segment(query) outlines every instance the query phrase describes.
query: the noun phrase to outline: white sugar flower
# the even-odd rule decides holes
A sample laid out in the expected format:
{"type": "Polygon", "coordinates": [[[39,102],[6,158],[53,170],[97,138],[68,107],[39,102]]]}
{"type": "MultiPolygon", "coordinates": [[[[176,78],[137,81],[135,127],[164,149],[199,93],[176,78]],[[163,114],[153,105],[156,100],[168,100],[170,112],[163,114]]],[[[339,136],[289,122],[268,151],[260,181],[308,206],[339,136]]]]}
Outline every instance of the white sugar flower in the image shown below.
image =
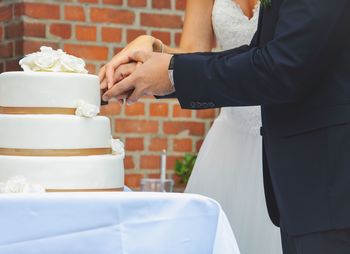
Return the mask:
{"type": "Polygon", "coordinates": [[[60,67],[59,58],[57,55],[53,54],[37,54],[33,61],[34,65],[34,70],[51,72],[59,70],[60,67]]]}
{"type": "Polygon", "coordinates": [[[80,100],[77,103],[77,107],[75,113],[78,116],[91,118],[97,116],[100,111],[99,107],[98,107],[95,105],[84,102],[86,101],[80,100]]]}
{"type": "Polygon", "coordinates": [[[83,73],[87,73],[87,71],[85,68],[85,62],[81,59],[74,56],[68,55],[63,53],[60,59],[62,68],[63,71],[68,72],[83,73]]]}
{"type": "Polygon", "coordinates": [[[3,183],[0,183],[0,193],[41,193],[45,192],[45,188],[43,186],[36,184],[32,184],[27,181],[23,176],[17,176],[10,178],[7,182],[3,183]]]}
{"type": "Polygon", "coordinates": [[[36,52],[28,55],[19,61],[21,66],[24,71],[34,71],[57,72],[63,72],[84,73],[89,73],[85,68],[85,62],[81,59],[71,55],[69,55],[62,51],[61,49],[55,50],[49,47],[42,46],[40,49],[40,52],[36,52]]]}
{"type": "Polygon", "coordinates": [[[122,141],[118,139],[111,139],[111,146],[113,154],[117,155],[121,155],[124,156],[125,154],[124,145],[122,141]]]}

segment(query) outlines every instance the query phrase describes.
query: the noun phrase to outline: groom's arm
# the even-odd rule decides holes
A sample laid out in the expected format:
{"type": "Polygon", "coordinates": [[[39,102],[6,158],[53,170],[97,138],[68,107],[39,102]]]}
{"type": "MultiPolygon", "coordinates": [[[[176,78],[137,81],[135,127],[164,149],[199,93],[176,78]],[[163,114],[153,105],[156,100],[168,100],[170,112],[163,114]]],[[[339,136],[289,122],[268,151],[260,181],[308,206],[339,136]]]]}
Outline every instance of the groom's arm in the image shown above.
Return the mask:
{"type": "Polygon", "coordinates": [[[230,51],[223,53],[176,55],[174,61],[174,75],[176,94],[183,108],[202,108],[243,105],[256,105],[290,103],[297,101],[314,88],[327,70],[327,66],[332,66],[332,61],[341,53],[341,46],[348,46],[348,41],[341,41],[349,39],[348,31],[350,4],[350,0],[284,0],[281,6],[275,32],[274,38],[262,48],[254,47],[240,54],[234,54],[230,51]]]}
{"type": "MultiPolygon", "coordinates": [[[[218,55],[216,56],[224,55],[228,55],[232,56],[237,55],[250,50],[251,46],[245,45],[239,47],[225,51],[220,52],[216,53],[218,55]]],[[[173,93],[168,95],[162,96],[154,96],[158,99],[175,98],[177,98],[177,96],[176,92],[173,93]]],[[[202,52],[198,53],[194,53],[198,56],[209,56],[213,55],[209,52],[202,52]]],[[[255,35],[252,41],[252,44],[254,41],[255,35]]]]}

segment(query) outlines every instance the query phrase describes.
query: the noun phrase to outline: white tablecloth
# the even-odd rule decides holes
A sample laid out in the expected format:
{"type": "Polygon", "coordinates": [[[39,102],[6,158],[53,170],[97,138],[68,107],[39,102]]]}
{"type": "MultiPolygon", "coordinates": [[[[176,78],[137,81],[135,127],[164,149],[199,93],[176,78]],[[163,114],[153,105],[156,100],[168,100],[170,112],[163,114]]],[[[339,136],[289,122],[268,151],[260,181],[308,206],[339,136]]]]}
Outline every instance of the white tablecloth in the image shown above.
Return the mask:
{"type": "Polygon", "coordinates": [[[33,194],[0,194],[0,254],[111,254],[240,254],[232,231],[225,215],[215,201],[199,195],[184,194],[125,192],[123,193],[55,193],[33,194]]]}

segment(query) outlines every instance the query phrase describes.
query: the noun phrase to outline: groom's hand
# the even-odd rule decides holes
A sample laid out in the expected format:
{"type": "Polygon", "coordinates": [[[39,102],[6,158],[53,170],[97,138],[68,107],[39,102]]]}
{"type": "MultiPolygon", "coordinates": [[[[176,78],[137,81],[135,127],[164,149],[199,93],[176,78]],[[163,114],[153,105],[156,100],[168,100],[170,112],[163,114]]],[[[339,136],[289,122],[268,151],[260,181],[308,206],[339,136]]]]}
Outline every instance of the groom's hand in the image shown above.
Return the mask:
{"type": "Polygon", "coordinates": [[[151,53],[140,51],[130,53],[129,58],[130,59],[135,62],[142,62],[143,64],[136,69],[133,73],[118,83],[110,89],[103,95],[102,100],[107,101],[113,97],[119,100],[126,99],[128,104],[131,104],[135,102],[141,97],[145,95],[153,95],[164,96],[173,93],[175,90],[169,79],[168,70],[169,63],[172,56],[173,55],[157,53],[151,53]]]}
{"type": "Polygon", "coordinates": [[[129,58],[130,52],[139,51],[152,52],[155,50],[159,50],[156,42],[160,41],[151,36],[147,35],[141,35],[134,40],[125,47],[122,51],[117,54],[106,64],[99,71],[98,75],[100,79],[101,87],[106,86],[109,90],[115,84],[114,75],[116,70],[120,68],[123,64],[127,64],[133,61],[129,58]]]}
{"type": "MultiPolygon", "coordinates": [[[[138,63],[134,62],[130,62],[132,63],[121,64],[114,72],[113,78],[112,80],[112,84],[116,84],[117,83],[128,76],[133,72],[134,72],[136,68],[140,66],[143,63],[139,62],[138,63]]],[[[100,84],[100,88],[101,92],[102,95],[109,90],[109,89],[106,78],[104,78],[100,84]]],[[[124,99],[130,96],[130,92],[127,93],[125,93],[122,97],[124,98],[119,100],[120,103],[123,103],[124,99]]]]}

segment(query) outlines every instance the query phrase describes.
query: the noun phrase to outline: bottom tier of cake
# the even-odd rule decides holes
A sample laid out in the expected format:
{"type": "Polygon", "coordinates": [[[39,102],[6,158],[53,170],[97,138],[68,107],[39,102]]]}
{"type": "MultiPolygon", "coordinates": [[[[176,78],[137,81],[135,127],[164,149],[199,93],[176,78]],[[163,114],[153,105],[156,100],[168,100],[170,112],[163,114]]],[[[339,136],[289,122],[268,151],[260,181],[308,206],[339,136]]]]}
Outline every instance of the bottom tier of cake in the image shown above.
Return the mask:
{"type": "Polygon", "coordinates": [[[0,182],[5,182],[13,177],[22,176],[29,182],[33,184],[38,184],[42,186],[48,191],[95,191],[122,190],[124,186],[124,166],[123,162],[124,156],[120,155],[97,155],[95,156],[59,157],[41,157],[19,156],[0,156],[0,182]]]}

